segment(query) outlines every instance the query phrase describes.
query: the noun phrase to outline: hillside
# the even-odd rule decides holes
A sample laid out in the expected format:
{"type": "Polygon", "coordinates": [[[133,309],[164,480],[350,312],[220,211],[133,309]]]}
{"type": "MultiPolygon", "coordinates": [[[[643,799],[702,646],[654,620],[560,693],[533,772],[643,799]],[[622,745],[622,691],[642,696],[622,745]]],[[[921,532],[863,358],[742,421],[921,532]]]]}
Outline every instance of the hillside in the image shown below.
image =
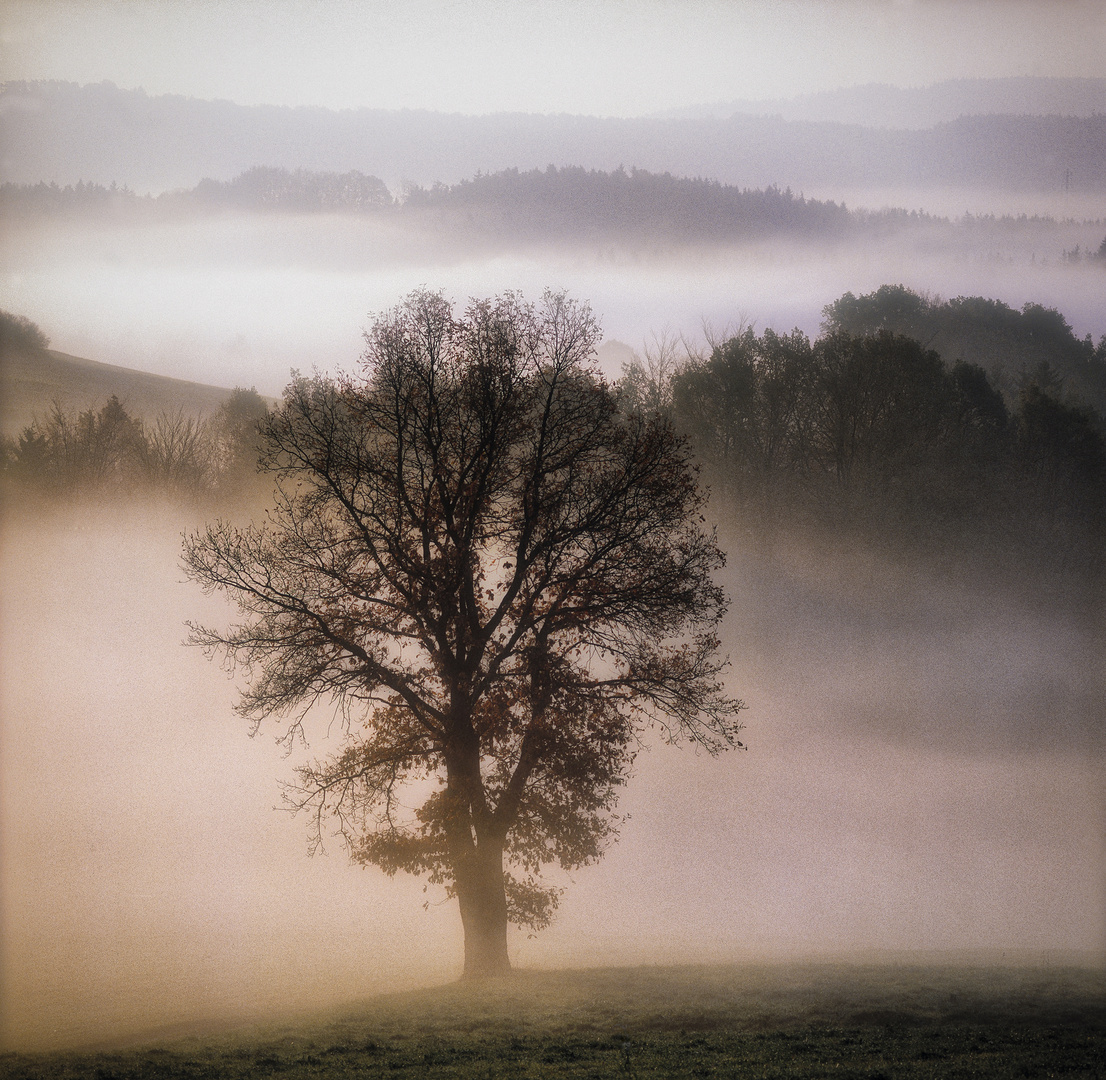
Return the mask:
{"type": "Polygon", "coordinates": [[[0,358],[0,435],[15,435],[37,415],[42,417],[55,401],[68,411],[100,406],[109,396],[116,395],[133,415],[152,418],[160,413],[181,410],[187,414],[204,415],[214,412],[231,394],[231,390],[148,373],[49,350],[39,354],[12,351],[0,358]]]}

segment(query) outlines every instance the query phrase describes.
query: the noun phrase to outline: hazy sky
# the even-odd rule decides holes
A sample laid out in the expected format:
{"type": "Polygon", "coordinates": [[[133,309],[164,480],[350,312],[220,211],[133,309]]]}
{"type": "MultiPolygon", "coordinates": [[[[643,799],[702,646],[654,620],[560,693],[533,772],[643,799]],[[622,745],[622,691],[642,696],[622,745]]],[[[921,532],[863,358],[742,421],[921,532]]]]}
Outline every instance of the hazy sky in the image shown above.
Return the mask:
{"type": "Polygon", "coordinates": [[[475,113],[500,110],[635,115],[684,105],[747,98],[787,96],[873,81],[913,87],[951,78],[1021,75],[1106,76],[1106,4],[1101,0],[740,0],[175,0],[4,0],[0,5],[0,69],[5,79],[57,79],[83,83],[110,80],[123,87],[256,104],[433,109],[475,113]]]}

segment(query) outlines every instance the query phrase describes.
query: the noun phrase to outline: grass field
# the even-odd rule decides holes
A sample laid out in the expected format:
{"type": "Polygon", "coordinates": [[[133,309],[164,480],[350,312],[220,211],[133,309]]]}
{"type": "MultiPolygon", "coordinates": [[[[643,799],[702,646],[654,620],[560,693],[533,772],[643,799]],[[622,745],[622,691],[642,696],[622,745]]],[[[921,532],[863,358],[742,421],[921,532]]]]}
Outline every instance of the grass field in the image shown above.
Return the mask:
{"type": "Polygon", "coordinates": [[[329,1013],[282,1023],[76,1052],[0,1056],[0,1077],[40,1078],[313,1077],[568,1077],[945,1078],[968,1077],[1106,1077],[1106,971],[1074,968],[875,966],[797,964],[527,972],[481,986],[454,985],[381,997],[329,1013]]]}
{"type": "Polygon", "coordinates": [[[52,351],[37,355],[7,354],[0,358],[0,434],[14,436],[35,417],[44,418],[55,401],[67,412],[101,408],[111,395],[116,395],[131,414],[151,421],[160,413],[172,414],[179,410],[188,415],[202,416],[214,413],[230,394],[231,390],[133,370],[52,351]]]}

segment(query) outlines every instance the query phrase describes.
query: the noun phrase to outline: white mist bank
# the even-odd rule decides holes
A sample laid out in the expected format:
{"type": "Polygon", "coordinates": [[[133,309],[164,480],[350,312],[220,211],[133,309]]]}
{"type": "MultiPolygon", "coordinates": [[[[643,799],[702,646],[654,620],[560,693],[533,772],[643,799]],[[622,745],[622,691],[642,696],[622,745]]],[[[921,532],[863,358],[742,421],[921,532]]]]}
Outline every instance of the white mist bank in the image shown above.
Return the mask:
{"type": "MultiPolygon", "coordinates": [[[[735,603],[723,634],[733,660],[732,687],[748,700],[747,751],[711,758],[659,746],[641,757],[620,808],[631,817],[603,862],[572,875],[555,925],[533,939],[512,933],[513,962],[534,967],[731,960],[898,950],[972,950],[1103,955],[1106,905],[1101,738],[1087,729],[1101,719],[1102,685],[1085,667],[1093,631],[1010,600],[953,595],[875,564],[886,585],[881,599],[816,555],[785,560],[766,575],[757,561],[735,557],[727,573],[735,603]],[[1073,686],[1041,717],[1033,685],[1073,686]]],[[[237,682],[182,642],[185,618],[222,622],[231,611],[183,580],[177,562],[183,515],[146,509],[77,506],[40,518],[9,509],[3,526],[0,684],[3,890],[3,1042],[14,1047],[89,1042],[137,1029],[318,1007],[387,989],[454,979],[461,969],[461,934],[455,905],[415,880],[351,867],[336,840],[327,857],[306,857],[306,823],[277,810],[279,787],[303,752],[285,758],[269,725],[253,741],[232,710],[237,682]]]]}
{"type": "Polygon", "coordinates": [[[797,244],[769,241],[727,249],[632,247],[598,242],[587,247],[521,251],[447,244],[364,217],[225,216],[186,222],[128,226],[9,223],[0,242],[4,307],[37,321],[60,351],[161,374],[223,386],[254,385],[265,394],[279,395],[291,369],[354,367],[369,312],[388,309],[416,287],[441,288],[457,300],[515,289],[534,298],[546,287],[564,288],[593,305],[607,336],[638,346],[651,331],[698,333],[704,321],[719,330],[743,320],[763,329],[818,331],[822,308],[848,290],[861,294],[891,282],[943,296],[980,295],[1002,300],[1016,308],[1033,301],[1060,309],[1080,336],[1106,334],[1105,273],[1100,265],[1063,263],[1063,251],[1097,249],[1106,233],[1106,225],[1073,223],[965,231],[943,226],[833,244],[797,244]]]}

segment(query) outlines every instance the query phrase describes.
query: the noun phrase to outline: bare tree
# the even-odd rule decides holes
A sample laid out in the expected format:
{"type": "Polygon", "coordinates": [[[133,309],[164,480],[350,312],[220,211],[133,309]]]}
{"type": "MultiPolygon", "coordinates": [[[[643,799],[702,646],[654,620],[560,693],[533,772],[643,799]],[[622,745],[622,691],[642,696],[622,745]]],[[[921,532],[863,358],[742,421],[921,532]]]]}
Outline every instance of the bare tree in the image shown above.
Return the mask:
{"type": "Polygon", "coordinates": [[[659,334],[653,333],[650,340],[644,344],[644,359],[634,351],[631,360],[622,365],[622,374],[618,385],[625,407],[632,411],[670,415],[672,406],[672,380],[681,368],[681,340],[666,329],[659,334]]]}
{"type": "Polygon", "coordinates": [[[160,488],[181,495],[197,497],[209,490],[214,481],[215,457],[210,424],[199,418],[184,413],[183,408],[171,413],[161,412],[146,434],[145,468],[149,479],[160,488]]]}
{"type": "Polygon", "coordinates": [[[288,794],[294,808],[311,810],[315,844],[332,819],[356,861],[427,876],[457,898],[464,928],[466,977],[507,971],[507,921],[538,928],[549,922],[559,894],[540,880],[542,866],[580,867],[597,859],[617,828],[614,807],[646,726],[656,724],[668,739],[689,738],[712,753],[737,743],[739,702],[725,694],[715,629],[726,600],[711,578],[724,557],[699,515],[702,499],[685,446],[662,416],[625,412],[593,362],[599,332],[590,310],[556,293],[531,306],[513,294],[472,304],[459,320],[442,296],[420,291],[369,329],[362,377],[296,378],[263,428],[263,465],[278,474],[278,501],[266,524],[238,530],[220,522],[186,540],[184,560],[188,573],[207,589],[227,589],[245,618],[229,631],[193,627],[193,642],[245,664],[253,677],[238,707],[256,725],[275,714],[291,717],[284,738],[302,737],[306,711],[320,699],[335,699],[346,722],[339,752],[303,768],[288,794]]]}

